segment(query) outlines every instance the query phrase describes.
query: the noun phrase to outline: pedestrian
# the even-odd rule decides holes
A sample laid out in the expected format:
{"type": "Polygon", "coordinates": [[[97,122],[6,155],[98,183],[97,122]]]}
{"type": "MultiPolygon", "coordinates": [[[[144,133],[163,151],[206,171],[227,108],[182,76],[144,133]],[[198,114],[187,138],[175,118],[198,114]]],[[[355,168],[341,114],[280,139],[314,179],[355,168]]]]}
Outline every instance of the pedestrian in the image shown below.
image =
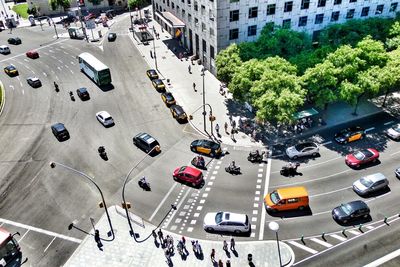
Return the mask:
{"type": "Polygon", "coordinates": [[[228,124],[226,121],[224,125],[225,133],[228,134],[229,134],[228,129],[228,124]]]}
{"type": "Polygon", "coordinates": [[[215,249],[212,249],[210,257],[213,264],[215,261],[215,249]]]}
{"type": "Polygon", "coordinates": [[[151,58],[153,58],[153,54],[152,50],[150,50],[150,54],[151,58]]]}
{"type": "Polygon", "coordinates": [[[102,247],[103,245],[100,238],[99,232],[100,231],[96,229],[95,232],[94,238],[96,243],[97,243],[98,248],[101,250],[102,250],[102,247]]]}
{"type": "Polygon", "coordinates": [[[193,81],[193,86],[194,92],[197,92],[196,87],[195,81],[194,83],[193,81]]]}
{"type": "Polygon", "coordinates": [[[202,250],[200,245],[197,239],[195,243],[196,245],[196,250],[198,254],[202,254],[202,250]]]}
{"type": "Polygon", "coordinates": [[[154,231],[156,230],[152,230],[152,235],[155,240],[156,240],[157,236],[156,232],[154,231]]]}
{"type": "Polygon", "coordinates": [[[235,251],[235,241],[233,237],[232,236],[230,243],[230,249],[233,251],[235,251]]]}
{"type": "Polygon", "coordinates": [[[169,267],[171,264],[171,262],[170,253],[168,249],[164,249],[164,253],[166,258],[166,261],[169,267]]]}
{"type": "Polygon", "coordinates": [[[158,32],[156,34],[158,40],[160,38],[160,34],[158,32]]]}
{"type": "Polygon", "coordinates": [[[159,229],[158,234],[159,240],[160,238],[160,243],[163,244],[164,243],[163,240],[163,233],[161,229],[159,229]]]}
{"type": "Polygon", "coordinates": [[[218,136],[220,135],[219,132],[219,130],[220,128],[218,123],[216,123],[215,129],[218,136]]]}
{"type": "Polygon", "coordinates": [[[235,132],[235,128],[232,127],[231,132],[231,138],[234,142],[235,139],[234,136],[235,132]]]}
{"type": "Polygon", "coordinates": [[[228,245],[226,240],[224,240],[223,243],[223,250],[226,251],[228,250],[228,245]]]}
{"type": "Polygon", "coordinates": [[[196,248],[196,244],[194,240],[191,241],[192,245],[192,248],[194,253],[196,254],[197,253],[196,248]]]}
{"type": "Polygon", "coordinates": [[[226,267],[231,267],[231,263],[229,259],[226,261],[226,267]]]}
{"type": "Polygon", "coordinates": [[[161,29],[162,33],[164,33],[164,30],[162,26],[161,29]]]}
{"type": "Polygon", "coordinates": [[[181,239],[183,243],[185,246],[186,240],[184,236],[183,235],[181,239]]]}
{"type": "Polygon", "coordinates": [[[231,126],[233,122],[233,118],[231,114],[230,113],[229,118],[229,119],[231,126]]]}
{"type": "Polygon", "coordinates": [[[191,64],[190,66],[189,64],[188,69],[189,74],[191,74],[191,64]]]}
{"type": "Polygon", "coordinates": [[[218,267],[223,267],[223,263],[221,259],[218,261],[218,267]]]}
{"type": "Polygon", "coordinates": [[[232,127],[235,128],[236,128],[236,121],[234,120],[232,120],[232,127]]]}

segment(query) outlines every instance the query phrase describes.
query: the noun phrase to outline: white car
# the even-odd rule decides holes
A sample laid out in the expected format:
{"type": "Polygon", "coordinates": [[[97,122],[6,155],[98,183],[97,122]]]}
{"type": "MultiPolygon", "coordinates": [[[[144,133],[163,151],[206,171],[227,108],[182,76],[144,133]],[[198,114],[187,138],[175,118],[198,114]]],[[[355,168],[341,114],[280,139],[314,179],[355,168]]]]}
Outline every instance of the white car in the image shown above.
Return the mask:
{"type": "Polygon", "coordinates": [[[389,183],[389,182],[385,176],[381,173],[374,173],[376,174],[369,175],[361,178],[353,183],[353,190],[360,195],[367,195],[367,194],[375,192],[388,187],[389,183]]]}
{"type": "Polygon", "coordinates": [[[400,139],[400,124],[397,124],[395,125],[391,128],[388,129],[386,133],[389,137],[393,139],[398,140],[400,139]]]}
{"type": "Polygon", "coordinates": [[[317,144],[313,142],[304,142],[306,143],[301,143],[291,147],[287,148],[286,151],[287,156],[291,159],[296,159],[299,157],[308,156],[312,156],[314,157],[318,155],[319,153],[319,148],[317,144]]]}
{"type": "Polygon", "coordinates": [[[224,212],[220,211],[221,212],[211,212],[206,214],[204,218],[203,225],[204,230],[211,232],[218,231],[229,232],[233,232],[238,234],[245,233],[250,231],[250,225],[249,220],[247,215],[228,212],[224,212]]]}
{"type": "Polygon", "coordinates": [[[102,125],[106,127],[114,125],[114,121],[110,114],[106,111],[101,111],[95,114],[97,119],[102,125]]]}

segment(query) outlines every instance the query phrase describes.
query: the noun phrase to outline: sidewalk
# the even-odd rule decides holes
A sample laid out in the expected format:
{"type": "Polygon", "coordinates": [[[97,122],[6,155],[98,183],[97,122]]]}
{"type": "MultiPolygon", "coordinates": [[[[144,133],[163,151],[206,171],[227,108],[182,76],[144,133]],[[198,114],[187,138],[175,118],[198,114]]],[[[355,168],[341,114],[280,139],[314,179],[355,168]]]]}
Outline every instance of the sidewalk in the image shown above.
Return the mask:
{"type": "MultiPolygon", "coordinates": [[[[163,250],[160,245],[151,235],[151,232],[155,227],[134,215],[131,216],[132,220],[132,226],[136,232],[140,234],[137,240],[142,240],[149,236],[149,239],[141,243],[136,243],[129,233],[129,227],[125,216],[125,212],[120,206],[114,206],[109,208],[109,212],[113,225],[115,234],[115,238],[112,242],[102,241],[103,246],[102,251],[98,248],[93,236],[87,236],[82,242],[63,267],[79,267],[84,266],[88,267],[111,266],[116,267],[137,266],[143,267],[150,266],[154,267],[164,266],[168,266],[163,250]]],[[[188,254],[185,259],[181,258],[176,249],[177,242],[182,237],[163,230],[164,238],[168,235],[172,236],[174,240],[174,248],[175,254],[171,258],[173,265],[169,266],[188,266],[192,267],[209,266],[217,266],[211,262],[210,255],[212,247],[216,250],[215,257],[216,262],[221,259],[226,267],[226,260],[230,259],[231,265],[233,267],[250,266],[247,259],[247,255],[251,253],[253,257],[253,266],[261,267],[262,266],[270,267],[279,266],[279,257],[276,241],[266,241],[236,242],[235,251],[229,251],[230,258],[222,248],[223,242],[198,240],[204,254],[195,256],[191,244],[192,239],[186,237],[186,246],[188,254]]],[[[279,242],[282,262],[282,266],[290,266],[294,261],[294,256],[293,252],[287,244],[279,242]]],[[[105,233],[109,230],[109,226],[106,215],[104,214],[95,226],[100,232],[101,237],[107,239],[105,233]]],[[[230,237],[227,239],[229,248],[230,237]]]]}

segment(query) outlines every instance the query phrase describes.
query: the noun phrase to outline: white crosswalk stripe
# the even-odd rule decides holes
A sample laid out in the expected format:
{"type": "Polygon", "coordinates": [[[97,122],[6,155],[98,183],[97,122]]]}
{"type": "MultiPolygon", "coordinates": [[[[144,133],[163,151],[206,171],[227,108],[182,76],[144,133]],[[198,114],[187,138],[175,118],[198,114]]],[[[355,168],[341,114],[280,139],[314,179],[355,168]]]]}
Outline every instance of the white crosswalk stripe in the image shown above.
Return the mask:
{"type": "Polygon", "coordinates": [[[309,239],[323,246],[327,247],[328,248],[333,246],[329,243],[319,239],[315,238],[313,238],[309,239]]]}
{"type": "Polygon", "coordinates": [[[298,243],[294,241],[289,241],[288,243],[292,244],[292,245],[304,250],[313,254],[315,254],[319,252],[315,250],[303,245],[298,243]]]}
{"type": "Polygon", "coordinates": [[[344,237],[340,236],[336,234],[331,234],[330,236],[340,241],[345,241],[348,240],[344,237]]]}
{"type": "Polygon", "coordinates": [[[357,236],[361,234],[360,232],[353,230],[351,230],[347,231],[357,236]]]}

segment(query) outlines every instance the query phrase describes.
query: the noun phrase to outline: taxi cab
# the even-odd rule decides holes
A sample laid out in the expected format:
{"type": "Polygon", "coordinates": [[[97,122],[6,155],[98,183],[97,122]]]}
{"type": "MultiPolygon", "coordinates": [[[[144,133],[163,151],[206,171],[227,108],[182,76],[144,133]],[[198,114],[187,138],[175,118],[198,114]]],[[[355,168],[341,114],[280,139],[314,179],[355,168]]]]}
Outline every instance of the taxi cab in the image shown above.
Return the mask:
{"type": "Polygon", "coordinates": [[[171,113],[174,118],[179,121],[183,121],[187,120],[187,115],[183,109],[180,105],[172,105],[170,108],[171,113]]]}
{"type": "Polygon", "coordinates": [[[161,97],[163,101],[167,106],[174,105],[176,104],[176,101],[172,94],[173,93],[167,92],[161,94],[161,97]]]}
{"type": "Polygon", "coordinates": [[[220,144],[210,140],[200,139],[201,140],[196,140],[191,143],[190,148],[192,152],[195,152],[211,156],[212,157],[219,157],[222,153],[221,147],[220,144]]]}
{"type": "Polygon", "coordinates": [[[158,91],[160,91],[164,92],[165,90],[165,85],[161,79],[153,79],[152,82],[153,87],[158,91]]]}
{"type": "Polygon", "coordinates": [[[341,143],[339,144],[344,144],[362,139],[365,137],[365,130],[362,128],[358,126],[354,126],[356,127],[351,127],[344,129],[337,133],[336,133],[334,138],[336,142],[341,143]]]}
{"type": "Polygon", "coordinates": [[[4,68],[5,73],[9,75],[10,76],[15,76],[19,75],[18,71],[15,66],[11,65],[8,66],[4,68]]]}
{"type": "Polygon", "coordinates": [[[151,79],[158,79],[159,77],[156,71],[157,70],[151,69],[146,71],[147,76],[151,79]]]}

